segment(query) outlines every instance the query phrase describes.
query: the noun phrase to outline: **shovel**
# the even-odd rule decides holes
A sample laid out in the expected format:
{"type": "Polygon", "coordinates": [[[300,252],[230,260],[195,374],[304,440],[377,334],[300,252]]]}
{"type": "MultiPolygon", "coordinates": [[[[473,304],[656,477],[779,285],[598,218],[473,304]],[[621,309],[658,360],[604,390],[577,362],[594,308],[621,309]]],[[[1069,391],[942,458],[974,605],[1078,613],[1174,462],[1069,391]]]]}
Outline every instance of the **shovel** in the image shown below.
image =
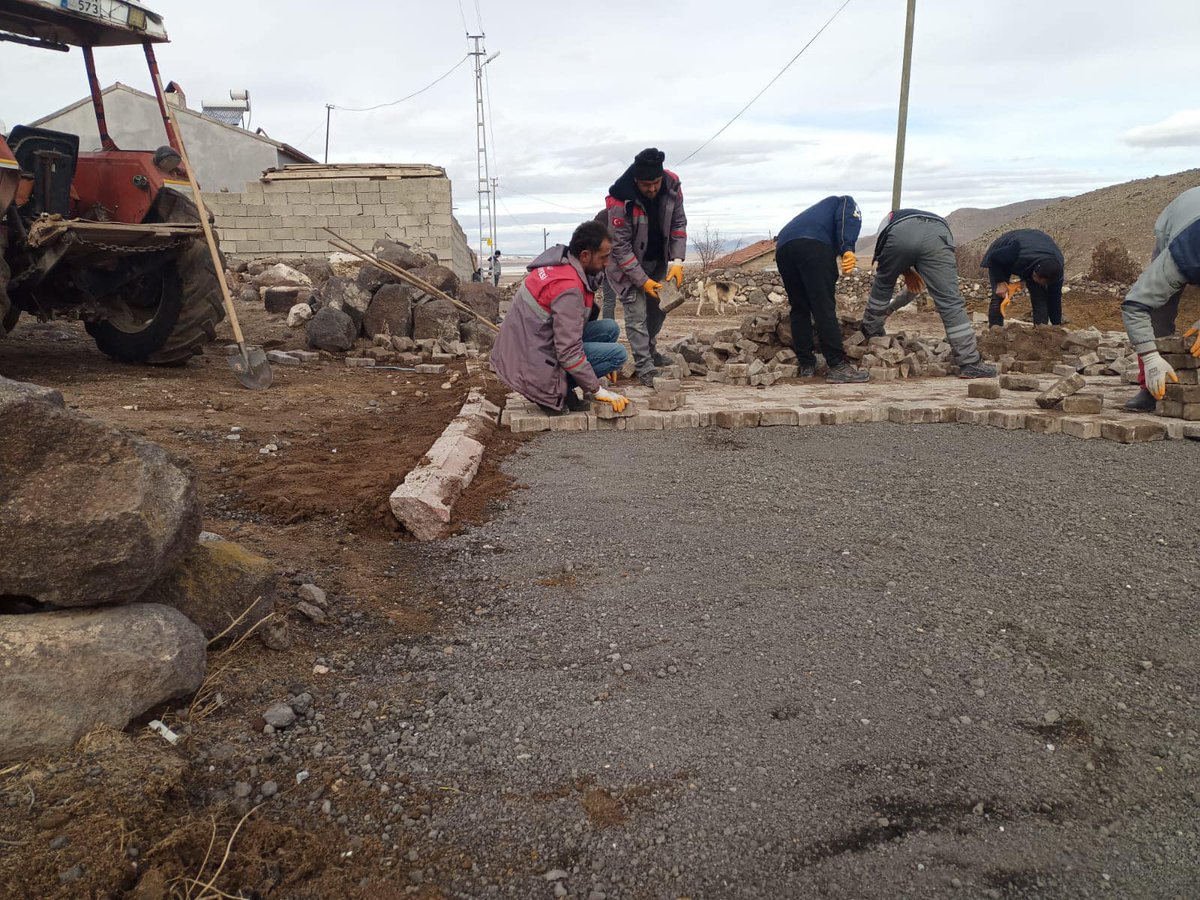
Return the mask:
{"type": "Polygon", "coordinates": [[[238,347],[238,354],[230,356],[228,362],[238,381],[245,387],[252,390],[264,390],[270,387],[273,381],[273,373],[261,347],[246,346],[224,273],[224,267],[218,250],[206,207],[183,141],[182,132],[172,108],[168,105],[166,109],[179,145],[178,149],[186,172],[222,295],[224,306],[232,327],[233,335],[238,347]]]}

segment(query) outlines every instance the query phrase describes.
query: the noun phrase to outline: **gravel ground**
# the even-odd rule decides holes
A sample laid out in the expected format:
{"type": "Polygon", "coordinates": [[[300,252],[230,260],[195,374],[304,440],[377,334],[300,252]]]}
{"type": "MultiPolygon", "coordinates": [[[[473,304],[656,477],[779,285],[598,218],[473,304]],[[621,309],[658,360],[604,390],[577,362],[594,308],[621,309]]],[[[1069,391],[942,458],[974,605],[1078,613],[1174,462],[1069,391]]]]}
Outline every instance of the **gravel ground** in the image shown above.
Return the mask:
{"type": "Polygon", "coordinates": [[[456,895],[623,897],[900,896],[1195,897],[1200,889],[1197,770],[1200,611],[1194,599],[1197,513],[1185,490],[1198,448],[1189,443],[1122,446],[950,426],[881,426],[544,437],[508,467],[530,489],[492,523],[441,547],[448,579],[474,572],[481,623],[423,662],[447,693],[421,742],[428,777],[441,776],[463,791],[434,816],[442,840],[473,848],[474,867],[442,886],[456,895]]]}

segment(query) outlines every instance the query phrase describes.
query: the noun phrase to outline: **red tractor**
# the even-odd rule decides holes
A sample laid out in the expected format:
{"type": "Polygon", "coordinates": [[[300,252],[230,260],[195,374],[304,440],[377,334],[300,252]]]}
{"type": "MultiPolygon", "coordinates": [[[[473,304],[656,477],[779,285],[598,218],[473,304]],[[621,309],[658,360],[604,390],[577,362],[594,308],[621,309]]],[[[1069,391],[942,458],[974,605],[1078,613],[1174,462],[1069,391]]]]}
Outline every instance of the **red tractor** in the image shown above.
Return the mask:
{"type": "Polygon", "coordinates": [[[120,0],[0,0],[0,40],[65,51],[71,46],[82,47],[102,148],[81,152],[78,135],[19,125],[0,138],[0,337],[12,330],[23,312],[44,319],[79,318],[102,352],[124,362],[180,366],[215,337],[215,327],[224,316],[221,287],[204,235],[183,162],[184,155],[167,104],[152,45],[168,41],[162,18],[137,4],[120,0]],[[166,144],[156,150],[120,150],[108,133],[92,48],[139,44],[143,47],[164,124],[166,144]]]}

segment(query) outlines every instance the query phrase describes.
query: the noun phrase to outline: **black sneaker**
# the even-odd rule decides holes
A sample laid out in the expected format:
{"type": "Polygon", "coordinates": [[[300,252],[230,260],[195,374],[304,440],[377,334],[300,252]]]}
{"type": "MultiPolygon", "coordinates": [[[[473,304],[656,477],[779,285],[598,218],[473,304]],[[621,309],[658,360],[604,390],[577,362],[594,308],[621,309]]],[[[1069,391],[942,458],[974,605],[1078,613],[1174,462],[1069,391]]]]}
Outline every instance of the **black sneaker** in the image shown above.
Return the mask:
{"type": "Polygon", "coordinates": [[[800,364],[798,367],[798,378],[810,378],[815,376],[816,372],[816,365],[810,365],[800,364]]]}
{"type": "Polygon", "coordinates": [[[997,368],[981,361],[976,363],[961,366],[958,376],[961,379],[995,378],[997,375],[997,368]]]}
{"type": "Polygon", "coordinates": [[[637,377],[639,382],[644,386],[651,388],[653,388],[655,379],[661,377],[660,372],[656,369],[652,369],[645,373],[638,374],[637,377]]]}
{"type": "Polygon", "coordinates": [[[674,360],[662,354],[656,352],[651,355],[655,366],[662,368],[674,365],[674,360]]]}
{"type": "Polygon", "coordinates": [[[566,398],[566,409],[572,412],[577,412],[590,411],[592,403],[582,396],[582,392],[577,389],[573,389],[568,391],[566,398]]]}
{"type": "Polygon", "coordinates": [[[1152,412],[1156,410],[1156,401],[1152,394],[1146,389],[1142,388],[1124,404],[1124,409],[1133,412],[1152,412]]]}
{"type": "Polygon", "coordinates": [[[827,369],[826,378],[826,383],[839,384],[861,383],[869,381],[869,373],[845,363],[827,369]]]}

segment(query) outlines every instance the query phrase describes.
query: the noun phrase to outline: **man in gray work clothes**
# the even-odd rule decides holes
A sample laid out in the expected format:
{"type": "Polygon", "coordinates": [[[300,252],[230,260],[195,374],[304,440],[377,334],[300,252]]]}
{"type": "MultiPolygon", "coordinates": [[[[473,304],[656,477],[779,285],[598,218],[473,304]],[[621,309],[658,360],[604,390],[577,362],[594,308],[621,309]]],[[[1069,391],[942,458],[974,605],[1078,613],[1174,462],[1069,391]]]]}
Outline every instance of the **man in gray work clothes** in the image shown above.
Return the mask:
{"type": "Polygon", "coordinates": [[[885,318],[927,286],[942,321],[962,378],[993,378],[998,370],[983,361],[977,346],[976,335],[959,288],[954,239],[947,222],[935,214],[919,210],[904,209],[892,212],[884,219],[876,243],[874,259],[877,271],[867,308],[864,312],[862,330],[869,337],[883,335],[885,318]],[[893,304],[893,295],[896,282],[903,275],[909,292],[893,304]]]}

